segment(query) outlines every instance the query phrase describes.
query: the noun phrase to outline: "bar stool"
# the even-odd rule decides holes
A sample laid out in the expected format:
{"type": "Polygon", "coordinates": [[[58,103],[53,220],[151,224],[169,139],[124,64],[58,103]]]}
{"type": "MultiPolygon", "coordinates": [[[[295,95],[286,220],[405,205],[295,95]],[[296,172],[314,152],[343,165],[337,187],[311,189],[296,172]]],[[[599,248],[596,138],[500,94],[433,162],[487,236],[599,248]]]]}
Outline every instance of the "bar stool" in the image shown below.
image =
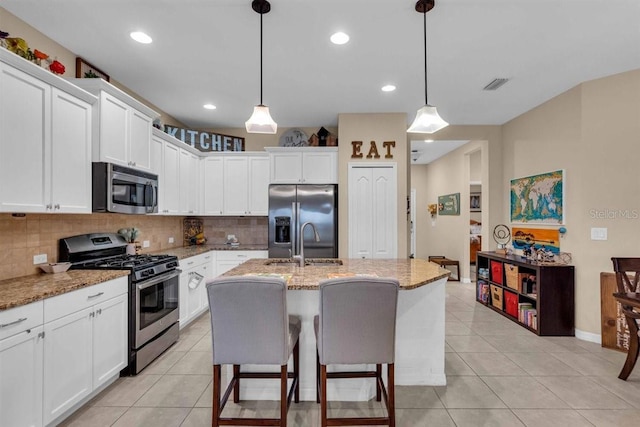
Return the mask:
{"type": "Polygon", "coordinates": [[[617,301],[620,303],[628,325],[629,331],[629,348],[625,363],[619,375],[619,379],[626,380],[631,373],[637,361],[640,352],[639,337],[640,332],[638,324],[638,320],[640,320],[640,258],[618,258],[611,258],[616,276],[618,292],[613,294],[617,301]]]}
{"type": "Polygon", "coordinates": [[[213,393],[212,426],[227,425],[245,425],[278,426],[287,427],[287,413],[293,396],[295,403],[299,402],[299,346],[298,339],[301,328],[301,319],[297,316],[288,315],[286,300],[286,284],[283,279],[257,276],[245,276],[241,277],[221,277],[208,282],[207,288],[212,328],[211,328],[213,352],[213,393]],[[230,418],[221,416],[223,409],[232,390],[234,402],[240,402],[240,382],[241,378],[280,378],[280,418],[230,418]],[[280,373],[256,372],[241,372],[240,367],[244,364],[269,365],[280,365],[280,373]],[[233,377],[221,398],[221,368],[223,364],[233,364],[233,377]],[[293,354],[293,372],[289,373],[287,367],[288,359],[293,354]],[[287,390],[287,378],[293,379],[291,388],[287,390]]]}
{"type": "Polygon", "coordinates": [[[321,405],[321,426],[336,425],[384,425],[395,426],[395,398],[394,375],[395,334],[397,303],[399,284],[397,279],[354,277],[325,280],[319,284],[320,300],[319,315],[314,317],[314,326],[317,343],[317,400],[321,405]],[[327,378],[374,378],[376,382],[376,400],[380,401],[383,396],[387,411],[387,417],[327,418],[327,378]],[[376,364],[376,371],[326,372],[329,364],[376,364]],[[387,364],[387,388],[382,379],[382,364],[387,364]]]}

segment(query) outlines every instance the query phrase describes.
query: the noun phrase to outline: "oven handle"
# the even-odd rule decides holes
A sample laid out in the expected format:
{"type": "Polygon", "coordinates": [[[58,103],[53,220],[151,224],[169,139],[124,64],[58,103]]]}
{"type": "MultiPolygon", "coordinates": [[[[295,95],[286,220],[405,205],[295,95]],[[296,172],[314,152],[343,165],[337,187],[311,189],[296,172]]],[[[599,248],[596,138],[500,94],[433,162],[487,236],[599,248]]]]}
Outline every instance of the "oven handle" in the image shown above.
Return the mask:
{"type": "Polygon", "coordinates": [[[182,271],[178,269],[176,269],[158,276],[153,277],[138,284],[136,286],[138,290],[142,290],[155,285],[163,281],[179,276],[182,271]]]}

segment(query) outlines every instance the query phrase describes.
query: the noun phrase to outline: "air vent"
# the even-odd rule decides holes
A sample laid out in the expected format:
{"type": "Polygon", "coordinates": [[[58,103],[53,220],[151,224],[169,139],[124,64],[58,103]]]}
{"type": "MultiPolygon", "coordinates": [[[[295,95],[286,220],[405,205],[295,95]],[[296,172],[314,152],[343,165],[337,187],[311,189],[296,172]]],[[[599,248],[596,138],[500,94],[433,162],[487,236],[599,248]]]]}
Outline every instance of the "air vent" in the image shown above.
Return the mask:
{"type": "Polygon", "coordinates": [[[502,86],[510,80],[507,78],[496,78],[488,84],[482,89],[484,90],[491,91],[496,90],[502,86]]]}

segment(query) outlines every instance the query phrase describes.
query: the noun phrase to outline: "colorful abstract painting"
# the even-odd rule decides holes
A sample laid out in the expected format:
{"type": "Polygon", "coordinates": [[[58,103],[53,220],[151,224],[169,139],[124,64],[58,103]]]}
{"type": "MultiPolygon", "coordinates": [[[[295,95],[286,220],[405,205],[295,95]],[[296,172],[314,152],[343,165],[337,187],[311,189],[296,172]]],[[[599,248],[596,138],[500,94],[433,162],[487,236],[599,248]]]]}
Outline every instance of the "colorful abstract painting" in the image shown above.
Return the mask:
{"type": "Polygon", "coordinates": [[[532,248],[533,250],[544,249],[550,251],[557,255],[560,251],[559,231],[556,229],[545,229],[523,228],[512,227],[512,242],[514,249],[518,249],[522,250],[528,248],[532,248]]]}
{"type": "Polygon", "coordinates": [[[528,177],[515,179],[511,180],[510,187],[510,202],[511,222],[518,223],[564,224],[564,170],[556,171],[528,177]]]}

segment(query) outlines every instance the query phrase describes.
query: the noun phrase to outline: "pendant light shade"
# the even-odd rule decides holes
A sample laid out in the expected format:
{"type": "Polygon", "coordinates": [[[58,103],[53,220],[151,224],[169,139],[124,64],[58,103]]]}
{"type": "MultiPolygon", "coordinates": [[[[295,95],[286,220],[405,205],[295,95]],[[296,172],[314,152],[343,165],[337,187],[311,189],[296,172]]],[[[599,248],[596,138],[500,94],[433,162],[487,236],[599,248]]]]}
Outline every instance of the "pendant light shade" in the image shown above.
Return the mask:
{"type": "Polygon", "coordinates": [[[277,125],[270,115],[269,108],[266,106],[261,104],[254,107],[253,113],[247,122],[245,122],[246,129],[248,133],[276,134],[277,130],[277,125]]]}
{"type": "Polygon", "coordinates": [[[274,134],[277,132],[277,125],[270,115],[269,109],[265,104],[264,106],[262,96],[263,90],[262,86],[263,80],[262,54],[263,48],[263,34],[262,27],[263,15],[270,11],[270,3],[266,0],[253,0],[252,5],[252,9],[256,12],[260,14],[260,104],[255,106],[252,115],[245,123],[246,131],[249,133],[274,134]]]}
{"type": "Polygon", "coordinates": [[[417,111],[415,119],[407,131],[414,133],[434,133],[449,125],[439,114],[435,106],[430,105],[428,101],[427,68],[427,48],[426,25],[426,13],[435,6],[435,0],[418,0],[415,6],[416,11],[423,14],[424,42],[424,57],[425,79],[425,105],[417,111]]]}

